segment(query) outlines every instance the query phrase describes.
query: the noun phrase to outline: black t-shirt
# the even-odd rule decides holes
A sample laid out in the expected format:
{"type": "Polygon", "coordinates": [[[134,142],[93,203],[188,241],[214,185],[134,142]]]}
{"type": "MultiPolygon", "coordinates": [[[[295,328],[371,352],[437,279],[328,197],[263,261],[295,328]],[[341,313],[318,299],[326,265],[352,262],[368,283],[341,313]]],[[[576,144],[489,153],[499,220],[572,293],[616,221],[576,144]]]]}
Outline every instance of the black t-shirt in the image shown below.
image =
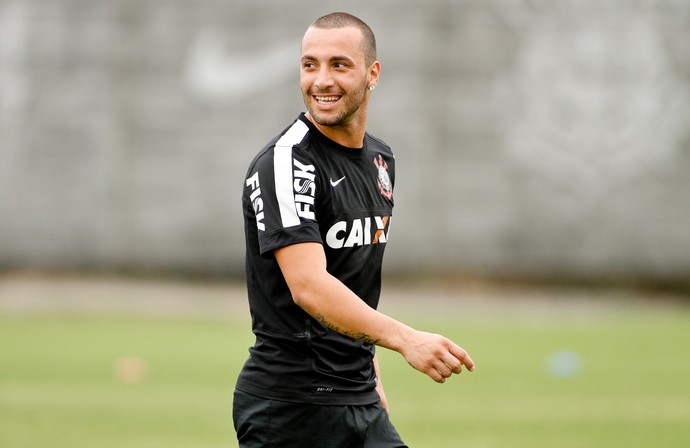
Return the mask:
{"type": "Polygon", "coordinates": [[[246,246],[246,271],[249,302],[256,342],[240,374],[236,387],[240,390],[266,398],[316,404],[371,404],[379,399],[375,389],[377,379],[372,362],[375,346],[342,335],[325,327],[296,305],[273,254],[275,249],[301,242],[322,243],[327,259],[327,269],[373,309],[377,307],[380,293],[382,259],[388,236],[392,210],[395,160],[392,151],[385,143],[366,133],[363,148],[355,149],[342,146],[324,136],[302,113],[295,122],[269,143],[251,163],[245,179],[243,199],[246,246]]]}

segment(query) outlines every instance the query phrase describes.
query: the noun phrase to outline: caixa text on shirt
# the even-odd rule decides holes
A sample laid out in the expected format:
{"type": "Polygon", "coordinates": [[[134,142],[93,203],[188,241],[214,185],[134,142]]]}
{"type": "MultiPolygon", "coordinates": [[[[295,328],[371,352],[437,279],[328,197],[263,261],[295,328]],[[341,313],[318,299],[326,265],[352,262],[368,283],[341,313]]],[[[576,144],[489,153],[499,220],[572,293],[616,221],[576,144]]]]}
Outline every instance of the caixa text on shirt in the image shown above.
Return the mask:
{"type": "Polygon", "coordinates": [[[329,229],[326,235],[326,242],[329,247],[335,249],[340,249],[346,247],[362,246],[366,245],[383,243],[387,242],[390,219],[390,216],[375,216],[371,217],[357,218],[347,221],[339,221],[333,224],[329,229]]]}

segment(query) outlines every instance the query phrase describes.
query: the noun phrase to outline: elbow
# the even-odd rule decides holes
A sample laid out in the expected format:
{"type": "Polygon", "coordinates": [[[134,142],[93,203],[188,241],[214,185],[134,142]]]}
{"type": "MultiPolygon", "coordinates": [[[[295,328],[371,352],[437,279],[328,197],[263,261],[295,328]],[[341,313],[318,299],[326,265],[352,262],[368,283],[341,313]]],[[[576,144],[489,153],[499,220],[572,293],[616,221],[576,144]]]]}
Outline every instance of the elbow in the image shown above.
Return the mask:
{"type": "Polygon", "coordinates": [[[328,280],[329,275],[326,268],[326,261],[322,246],[317,243],[298,243],[274,250],[274,255],[290,292],[293,302],[309,312],[309,308],[312,308],[318,299],[320,291],[326,291],[322,286],[329,285],[328,280]]]}
{"type": "Polygon", "coordinates": [[[309,293],[308,289],[291,289],[291,293],[293,302],[298,306],[308,312],[314,308],[314,304],[313,295],[309,293]]]}
{"type": "Polygon", "coordinates": [[[298,306],[309,313],[315,312],[319,295],[317,293],[318,288],[314,284],[313,279],[306,279],[303,281],[294,281],[289,284],[289,287],[293,302],[298,306]]]}
{"type": "Polygon", "coordinates": [[[298,290],[291,288],[290,288],[292,299],[295,304],[301,307],[302,307],[305,302],[305,294],[303,290],[298,290]]]}

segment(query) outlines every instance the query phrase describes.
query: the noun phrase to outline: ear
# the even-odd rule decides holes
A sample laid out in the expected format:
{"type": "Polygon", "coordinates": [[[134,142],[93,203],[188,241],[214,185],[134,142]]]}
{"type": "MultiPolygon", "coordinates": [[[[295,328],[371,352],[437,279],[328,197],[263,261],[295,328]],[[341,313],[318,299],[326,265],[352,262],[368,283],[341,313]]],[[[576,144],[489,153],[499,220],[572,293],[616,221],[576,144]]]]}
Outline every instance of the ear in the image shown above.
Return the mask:
{"type": "Polygon", "coordinates": [[[374,85],[375,86],[378,82],[381,69],[380,61],[374,61],[370,66],[368,70],[368,81],[367,85],[370,86],[374,85]]]}

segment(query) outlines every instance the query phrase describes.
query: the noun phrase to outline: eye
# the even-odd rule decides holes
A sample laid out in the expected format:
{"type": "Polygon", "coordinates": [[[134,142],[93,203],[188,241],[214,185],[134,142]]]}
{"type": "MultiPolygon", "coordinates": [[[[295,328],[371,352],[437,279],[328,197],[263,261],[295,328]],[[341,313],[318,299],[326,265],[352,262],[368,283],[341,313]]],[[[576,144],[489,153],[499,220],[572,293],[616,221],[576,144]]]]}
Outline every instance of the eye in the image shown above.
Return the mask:
{"type": "Polygon", "coordinates": [[[302,64],[302,68],[305,69],[313,69],[315,66],[316,65],[312,62],[305,62],[302,64]]]}

